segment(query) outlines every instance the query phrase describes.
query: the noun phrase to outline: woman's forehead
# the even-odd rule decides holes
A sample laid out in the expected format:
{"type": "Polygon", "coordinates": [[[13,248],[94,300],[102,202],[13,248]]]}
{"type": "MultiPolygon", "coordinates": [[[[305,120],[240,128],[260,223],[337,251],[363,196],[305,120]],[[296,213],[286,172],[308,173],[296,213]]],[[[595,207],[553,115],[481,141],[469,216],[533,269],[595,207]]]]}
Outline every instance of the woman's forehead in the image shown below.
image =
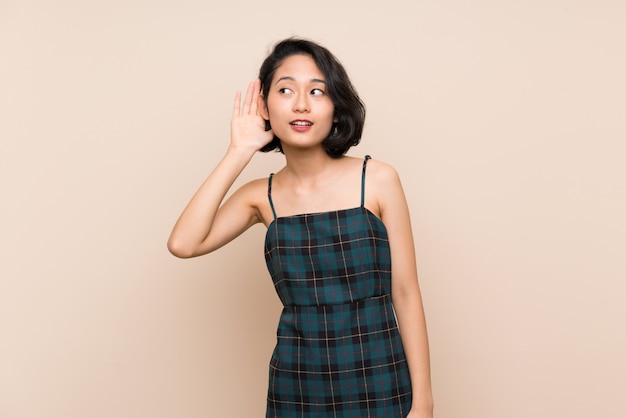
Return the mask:
{"type": "Polygon", "coordinates": [[[290,56],[284,59],[277,69],[274,75],[275,83],[283,80],[287,80],[299,82],[325,82],[325,77],[311,56],[298,54],[290,56]]]}

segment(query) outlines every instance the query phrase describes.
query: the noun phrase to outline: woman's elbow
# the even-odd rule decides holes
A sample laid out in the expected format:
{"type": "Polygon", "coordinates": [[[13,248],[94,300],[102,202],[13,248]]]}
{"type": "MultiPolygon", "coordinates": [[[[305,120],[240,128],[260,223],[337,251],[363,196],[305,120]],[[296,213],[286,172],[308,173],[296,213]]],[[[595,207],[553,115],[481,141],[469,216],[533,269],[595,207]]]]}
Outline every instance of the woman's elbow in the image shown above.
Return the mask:
{"type": "Polygon", "coordinates": [[[196,256],[194,249],[187,245],[177,240],[170,238],[167,243],[167,248],[170,253],[176,257],[183,259],[191,258],[196,256]]]}

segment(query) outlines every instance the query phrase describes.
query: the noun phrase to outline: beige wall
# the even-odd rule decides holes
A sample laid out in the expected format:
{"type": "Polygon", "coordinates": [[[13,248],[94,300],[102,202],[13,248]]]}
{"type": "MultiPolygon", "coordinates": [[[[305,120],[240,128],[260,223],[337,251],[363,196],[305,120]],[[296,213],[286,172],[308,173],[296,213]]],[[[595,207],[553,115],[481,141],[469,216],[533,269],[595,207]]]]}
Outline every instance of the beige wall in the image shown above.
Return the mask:
{"type": "MultiPolygon", "coordinates": [[[[261,225],[219,252],[194,260],[178,260],[166,252],[165,241],[183,205],[226,149],[233,92],[246,87],[272,42],[292,34],[310,37],[328,46],[345,64],[370,111],[362,144],[350,154],[369,154],[393,164],[403,177],[412,212],[421,280],[431,339],[433,376],[438,418],[624,417],[626,330],[626,223],[626,170],[624,166],[626,130],[626,6],[622,0],[442,1],[248,1],[37,1],[1,0],[0,5],[0,281],[0,416],[4,418],[153,417],[263,417],[267,367],[280,307],[263,262],[261,225]]],[[[262,176],[282,166],[280,155],[258,155],[240,181],[262,176]]]]}

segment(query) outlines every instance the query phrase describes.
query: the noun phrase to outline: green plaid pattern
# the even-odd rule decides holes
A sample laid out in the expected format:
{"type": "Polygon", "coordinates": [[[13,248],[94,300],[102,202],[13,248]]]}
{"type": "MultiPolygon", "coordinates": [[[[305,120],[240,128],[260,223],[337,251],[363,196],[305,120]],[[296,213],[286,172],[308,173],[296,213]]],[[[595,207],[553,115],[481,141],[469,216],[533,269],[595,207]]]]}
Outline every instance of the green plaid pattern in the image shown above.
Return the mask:
{"type": "MultiPolygon", "coordinates": [[[[364,184],[367,156],[363,165],[361,206],[337,211],[278,217],[269,225],[265,243],[266,262],[279,297],[284,305],[277,332],[277,343],[270,362],[269,385],[266,417],[276,418],[371,417],[404,418],[411,407],[411,387],[408,369],[391,301],[391,260],[386,228],[381,220],[364,207],[364,184]]],[[[274,209],[271,197],[271,175],[267,194],[274,209]]]]}

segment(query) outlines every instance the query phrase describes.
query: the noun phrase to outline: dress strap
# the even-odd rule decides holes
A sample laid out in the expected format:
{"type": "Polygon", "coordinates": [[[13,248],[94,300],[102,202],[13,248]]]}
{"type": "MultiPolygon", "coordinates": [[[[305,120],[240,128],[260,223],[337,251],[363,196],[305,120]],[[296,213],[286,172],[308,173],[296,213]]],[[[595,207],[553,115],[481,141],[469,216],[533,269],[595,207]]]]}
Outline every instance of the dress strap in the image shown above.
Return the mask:
{"type": "Polygon", "coordinates": [[[274,173],[271,173],[268,179],[268,199],[273,213],[274,219],[275,221],[277,217],[273,202],[271,195],[272,184],[272,180],[274,175],[274,173]]]}
{"type": "Polygon", "coordinates": [[[370,155],[366,155],[363,162],[362,176],[361,185],[361,207],[364,207],[365,195],[365,178],[367,162],[371,157],[370,155]]]}

